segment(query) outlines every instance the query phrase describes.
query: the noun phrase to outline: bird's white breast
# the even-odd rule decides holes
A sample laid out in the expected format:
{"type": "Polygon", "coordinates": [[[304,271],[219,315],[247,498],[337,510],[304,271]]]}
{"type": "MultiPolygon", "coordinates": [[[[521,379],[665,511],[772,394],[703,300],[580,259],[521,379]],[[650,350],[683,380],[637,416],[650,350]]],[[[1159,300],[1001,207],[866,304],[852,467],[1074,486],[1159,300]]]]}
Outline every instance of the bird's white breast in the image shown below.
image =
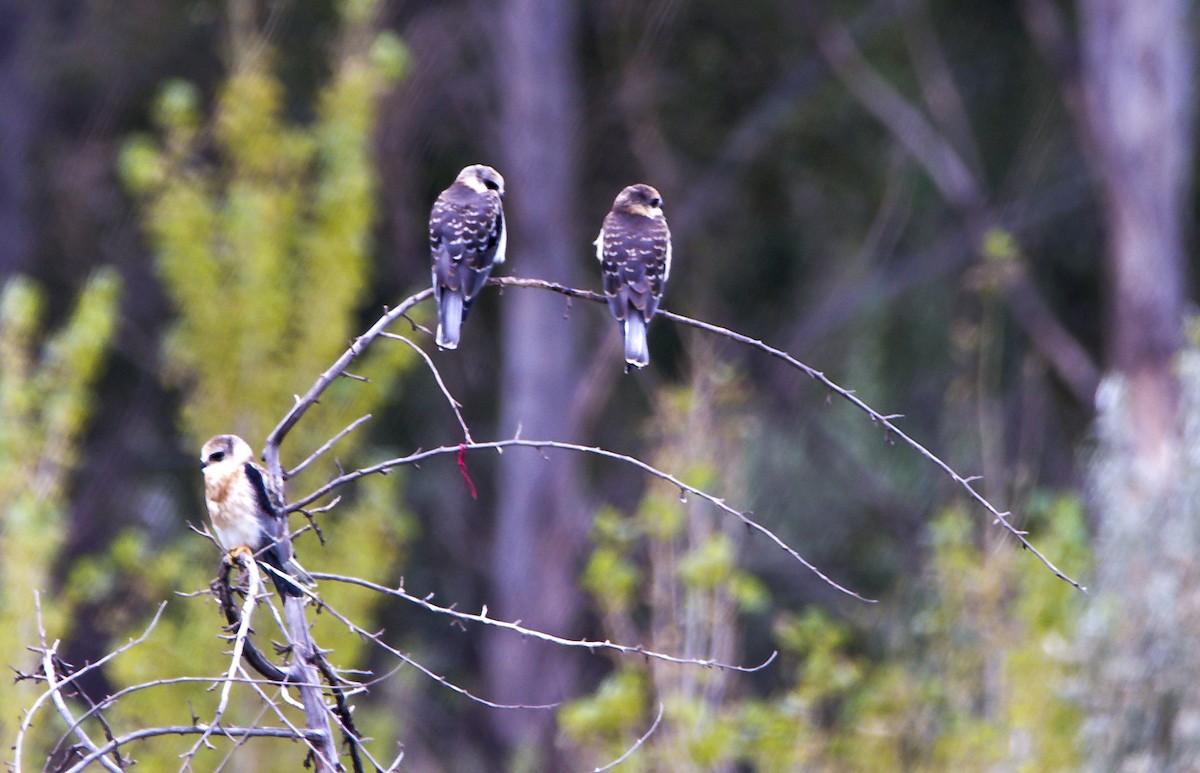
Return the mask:
{"type": "Polygon", "coordinates": [[[257,551],[262,541],[262,531],[259,521],[260,514],[257,498],[241,467],[237,467],[224,475],[215,470],[206,475],[206,503],[218,543],[228,551],[244,545],[257,551]]]}

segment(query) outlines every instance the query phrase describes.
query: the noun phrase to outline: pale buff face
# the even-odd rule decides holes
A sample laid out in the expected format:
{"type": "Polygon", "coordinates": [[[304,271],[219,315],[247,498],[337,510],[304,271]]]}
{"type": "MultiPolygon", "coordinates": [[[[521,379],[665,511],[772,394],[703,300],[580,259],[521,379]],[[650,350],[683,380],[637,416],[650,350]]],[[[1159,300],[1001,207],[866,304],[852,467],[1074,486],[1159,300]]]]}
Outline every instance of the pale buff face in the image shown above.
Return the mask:
{"type": "Polygon", "coordinates": [[[636,184],[625,188],[617,196],[613,205],[613,212],[624,212],[653,219],[663,216],[662,203],[662,197],[654,187],[644,184],[636,184]]]}
{"type": "Polygon", "coordinates": [[[504,180],[500,173],[490,166],[477,164],[466,167],[457,176],[456,181],[463,184],[477,193],[484,194],[490,190],[495,192],[502,198],[504,194],[504,180]]]}
{"type": "Polygon", "coordinates": [[[228,551],[244,545],[256,550],[261,540],[260,514],[257,497],[245,473],[245,464],[253,461],[253,452],[245,441],[234,435],[224,435],[211,438],[201,450],[201,463],[205,481],[206,504],[218,542],[228,551]]]}

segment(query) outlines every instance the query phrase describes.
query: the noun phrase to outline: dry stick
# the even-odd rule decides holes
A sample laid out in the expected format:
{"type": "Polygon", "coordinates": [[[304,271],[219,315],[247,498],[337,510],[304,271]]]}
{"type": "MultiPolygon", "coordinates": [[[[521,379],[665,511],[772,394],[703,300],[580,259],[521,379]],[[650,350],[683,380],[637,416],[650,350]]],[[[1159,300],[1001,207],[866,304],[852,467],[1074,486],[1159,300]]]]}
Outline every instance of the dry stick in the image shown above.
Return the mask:
{"type": "MultiPolygon", "coordinates": [[[[892,420],[899,417],[881,415],[852,392],[838,385],[821,372],[799,361],[787,353],[754,339],[723,327],[659,309],[658,315],[679,323],[721,336],[756,349],[784,362],[806,374],[868,415],[872,420],[897,437],[944,472],[986,510],[1028,550],[1059,578],[1086,593],[1086,587],[1062,572],[1027,540],[1024,532],[1015,528],[1009,521],[1010,512],[1001,512],[970,485],[977,477],[962,477],[947,463],[897,427],[892,420]]],[[[567,287],[543,280],[502,277],[490,279],[489,283],[505,286],[531,287],[549,290],[569,296],[605,303],[607,298],[599,294],[567,287]]]]}
{"type": "MultiPolygon", "coordinates": [[[[59,690],[91,671],[100,667],[110,660],[145,641],[158,622],[166,605],[165,600],[159,606],[154,616],[141,635],[96,661],[80,668],[60,681],[53,687],[38,697],[28,710],[20,726],[14,746],[14,754],[13,769],[20,773],[24,736],[31,725],[34,717],[46,700],[56,697],[59,690]]],[[[105,754],[112,750],[105,746],[100,749],[105,754]]]]}
{"type": "Polygon", "coordinates": [[[286,595],[283,599],[286,630],[292,651],[292,663],[289,669],[289,679],[299,684],[300,697],[303,704],[307,730],[315,734],[314,748],[315,773],[334,773],[339,767],[326,705],[322,697],[322,689],[311,685],[320,684],[320,679],[311,663],[318,655],[318,650],[310,635],[304,609],[306,601],[304,596],[286,595]]]}
{"type": "MultiPolygon", "coordinates": [[[[210,729],[218,726],[227,708],[234,678],[240,666],[244,648],[248,640],[252,615],[258,600],[263,591],[260,574],[257,568],[257,562],[240,552],[235,559],[247,578],[247,589],[240,613],[240,619],[235,638],[229,666],[223,681],[220,698],[212,719],[208,724],[210,729]]],[[[211,733],[207,732],[200,736],[191,749],[183,756],[186,761],[185,768],[189,768],[192,760],[201,747],[206,744],[211,733]]]]}
{"type": "MultiPolygon", "coordinates": [[[[81,773],[91,763],[120,747],[141,739],[169,735],[192,735],[206,732],[209,727],[202,725],[185,725],[181,726],[164,726],[136,730],[114,739],[90,753],[64,773],[81,773]]],[[[315,744],[320,740],[320,732],[294,728],[290,728],[231,727],[212,730],[213,735],[230,738],[257,737],[268,737],[286,739],[294,739],[298,736],[315,744]]]]}
{"type": "Polygon", "coordinates": [[[340,440],[363,423],[371,419],[372,415],[368,413],[360,417],[339,432],[315,451],[307,458],[295,467],[285,472],[284,479],[290,479],[298,474],[327,451],[340,440]]]}
{"type": "Polygon", "coordinates": [[[356,585],[410,602],[432,612],[449,616],[463,621],[479,623],[512,631],[524,636],[563,646],[592,650],[605,649],[627,654],[635,654],[667,662],[748,673],[752,673],[763,669],[776,658],[778,652],[774,652],[761,664],[750,667],[727,664],[714,660],[679,657],[648,650],[638,645],[624,645],[606,641],[595,641],[580,639],[568,639],[544,632],[523,627],[517,622],[510,622],[488,617],[486,605],[479,614],[466,613],[432,603],[428,597],[420,598],[407,593],[403,587],[391,588],[358,578],[328,573],[315,572],[311,575],[316,578],[356,585]]]}
{"type": "Polygon", "coordinates": [[[307,393],[302,397],[297,397],[294,405],[268,436],[264,448],[264,460],[268,474],[277,491],[281,492],[284,478],[279,453],[283,439],[326,390],[365,350],[368,345],[393,322],[405,315],[414,306],[432,295],[432,288],[417,293],[405,299],[397,306],[387,311],[362,335],[353,340],[349,348],[325,371],[321,374],[307,393]]]}
{"type": "Polygon", "coordinates": [[[383,337],[404,342],[418,353],[423,359],[432,373],[439,388],[452,409],[464,434],[465,442],[470,443],[474,442],[468,427],[461,412],[461,405],[449,391],[438,369],[430,357],[424,350],[411,340],[404,336],[385,332],[380,333],[383,337]]]}
{"type": "MultiPolygon", "coordinates": [[[[98,748],[75,719],[60,690],[55,678],[55,670],[54,659],[58,644],[57,639],[51,647],[46,646],[44,630],[42,630],[43,658],[43,670],[55,704],[61,717],[70,725],[74,727],[74,733],[83,745],[91,752],[95,752],[98,748]]],[[[121,767],[106,757],[100,757],[99,761],[104,768],[115,773],[121,773],[121,767]]],[[[41,629],[41,616],[39,603],[38,616],[38,624],[41,629]]]]}
{"type": "MultiPolygon", "coordinates": [[[[560,703],[544,704],[505,704],[493,702],[475,695],[422,665],[402,652],[389,645],[380,638],[382,633],[372,633],[358,626],[323,600],[319,600],[322,610],[328,613],[361,638],[372,642],[379,647],[443,686],[489,708],[509,709],[544,710],[559,707],[560,703]]],[[[343,579],[339,576],[318,573],[310,575],[316,578],[343,579]]],[[[344,578],[348,583],[355,578],[344,578]]],[[[368,581],[360,581],[365,585],[368,581]]]]}
{"type": "Polygon", "coordinates": [[[645,742],[657,729],[663,717],[664,709],[664,705],[660,702],[655,720],[644,734],[627,750],[620,757],[608,764],[593,770],[592,773],[603,773],[614,768],[630,757],[636,750],[642,746],[645,742]]]}
{"type": "Polygon", "coordinates": [[[466,450],[494,449],[499,450],[509,447],[527,447],[539,450],[553,448],[594,455],[617,460],[638,468],[673,485],[683,492],[698,496],[737,518],[749,528],[765,536],[797,561],[832,587],[855,598],[873,604],[875,600],[867,598],[837,583],[808,561],[772,531],[751,518],[747,513],[730,506],[724,500],[686,483],[672,475],[636,458],[598,447],[556,441],[513,439],[440,447],[422,451],[354,470],[334,478],[310,494],[288,506],[289,512],[297,510],[337,488],[359,478],[376,473],[384,473],[395,467],[414,464],[435,456],[461,452],[466,450]]]}

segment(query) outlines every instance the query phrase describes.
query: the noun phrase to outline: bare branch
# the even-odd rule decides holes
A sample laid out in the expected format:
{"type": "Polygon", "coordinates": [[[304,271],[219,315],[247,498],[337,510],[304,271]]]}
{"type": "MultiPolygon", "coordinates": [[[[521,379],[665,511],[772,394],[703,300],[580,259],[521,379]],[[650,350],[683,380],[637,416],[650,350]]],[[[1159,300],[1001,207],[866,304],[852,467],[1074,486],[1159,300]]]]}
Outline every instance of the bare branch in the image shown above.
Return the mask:
{"type": "Polygon", "coordinates": [[[664,705],[660,702],[655,720],[647,730],[628,750],[615,760],[608,764],[593,770],[592,773],[601,773],[612,769],[626,760],[639,748],[643,745],[648,738],[656,731],[663,717],[664,709],[664,705]]]}
{"type": "Polygon", "coordinates": [[[211,735],[229,738],[264,737],[295,739],[298,732],[301,738],[316,743],[320,737],[318,732],[281,727],[277,728],[249,727],[210,728],[202,723],[193,725],[167,726],[140,729],[118,737],[91,752],[66,771],[66,773],[81,773],[88,765],[120,747],[142,739],[170,735],[190,735],[211,732],[211,735]]]}
{"type": "MultiPolygon", "coordinates": [[[[363,629],[322,600],[322,609],[344,624],[348,629],[360,637],[373,643],[444,687],[485,706],[501,709],[535,709],[539,710],[555,708],[561,704],[505,704],[493,702],[475,695],[464,688],[454,684],[444,677],[434,672],[382,640],[381,633],[372,633],[363,629]]],[[[339,576],[314,573],[313,578],[324,578],[335,579],[339,576]]],[[[355,578],[343,578],[344,582],[353,582],[355,578]]],[[[358,584],[367,585],[367,581],[362,581],[358,584]]]]}
{"type": "Polygon", "coordinates": [[[598,447],[549,440],[526,440],[515,439],[444,446],[381,462],[371,466],[350,471],[333,479],[312,493],[288,506],[288,512],[295,511],[353,480],[372,474],[383,473],[396,467],[415,464],[432,457],[469,450],[492,449],[497,450],[509,447],[528,447],[542,452],[548,448],[552,448],[593,455],[616,460],[638,468],[677,487],[682,491],[698,496],[737,518],[745,525],[765,536],[797,561],[832,587],[848,595],[870,603],[875,602],[837,583],[804,558],[771,530],[749,517],[748,513],[733,508],[723,500],[687,483],[637,458],[598,447]]]}
{"type": "Polygon", "coordinates": [[[340,440],[363,423],[371,419],[372,414],[365,414],[357,419],[340,431],[303,461],[295,467],[285,472],[284,475],[285,480],[293,478],[327,451],[340,440]]]}
{"type": "Polygon", "coordinates": [[[322,690],[312,685],[320,684],[320,680],[312,664],[319,655],[319,650],[311,638],[304,610],[306,597],[287,595],[283,599],[285,621],[292,657],[289,678],[298,684],[306,721],[307,735],[316,749],[314,756],[316,773],[332,773],[338,769],[337,753],[334,747],[329,717],[329,710],[322,697],[322,690]]]}
{"type": "MultiPolygon", "coordinates": [[[[756,349],[784,362],[822,384],[832,392],[842,397],[892,434],[944,472],[986,510],[1027,549],[1058,577],[1081,591],[1086,592],[1086,587],[1062,572],[1028,541],[1023,533],[1009,523],[1008,517],[967,483],[967,479],[957,473],[951,466],[896,426],[884,415],[876,411],[850,391],[838,385],[821,372],[797,360],[786,352],[770,346],[760,340],[751,338],[723,327],[660,309],[659,315],[678,323],[721,336],[756,349]]],[[[539,288],[598,302],[607,302],[604,297],[596,293],[563,287],[558,284],[541,280],[504,278],[492,278],[488,282],[502,285],[539,288]]],[[[639,467],[645,464],[637,460],[633,460],[639,467]]],[[[612,455],[602,451],[600,455],[612,455]]]]}
{"type": "Polygon", "coordinates": [[[285,437],[305,413],[313,406],[328,387],[343,373],[349,365],[360,357],[370,343],[394,321],[404,316],[414,305],[432,296],[432,287],[412,295],[380,317],[373,326],[353,341],[348,349],[320,376],[306,394],[298,398],[293,406],[267,437],[264,449],[264,460],[269,476],[276,491],[282,490],[283,472],[279,455],[280,447],[285,437]]]}
{"type": "MultiPolygon", "coordinates": [[[[96,752],[97,746],[75,719],[60,690],[60,684],[57,680],[55,663],[58,641],[47,647],[40,606],[40,594],[35,591],[35,605],[42,646],[42,667],[53,701],[61,716],[68,725],[74,728],[74,734],[89,751],[96,752]]],[[[98,759],[104,768],[115,773],[121,773],[121,766],[101,755],[98,759]]]]}
{"type": "MultiPolygon", "coordinates": [[[[14,769],[20,772],[24,736],[31,725],[34,717],[46,700],[56,697],[57,692],[87,673],[100,667],[107,662],[144,642],[158,623],[167,604],[166,600],[159,605],[154,616],[141,635],[109,653],[96,661],[78,669],[58,682],[57,686],[40,695],[26,713],[18,732],[14,747],[14,769]]],[[[102,754],[112,750],[101,746],[102,754]]]]}
{"type": "Polygon", "coordinates": [[[467,443],[472,443],[473,439],[461,412],[461,405],[449,391],[438,369],[429,355],[421,347],[405,336],[385,332],[380,333],[383,337],[404,342],[420,355],[432,373],[439,388],[446,399],[455,415],[462,430],[467,443]]]}
{"type": "Polygon", "coordinates": [[[992,514],[999,523],[1058,577],[1085,593],[1086,587],[1062,572],[1026,539],[1024,533],[1012,526],[1008,519],[1009,513],[999,511],[991,502],[969,485],[966,478],[959,475],[951,466],[900,429],[885,416],[877,412],[852,392],[838,385],[822,373],[797,360],[787,353],[772,347],[757,339],[753,339],[725,328],[666,311],[660,311],[659,315],[683,324],[726,337],[757,349],[787,363],[822,384],[831,391],[837,394],[865,413],[888,432],[898,438],[943,471],[956,483],[966,490],[970,497],[992,514]]]}
{"type": "Polygon", "coordinates": [[[435,613],[452,617],[463,621],[479,623],[511,631],[523,636],[563,646],[595,650],[610,650],[625,654],[634,654],[666,662],[748,673],[760,671],[770,664],[778,656],[775,651],[763,663],[752,667],[732,665],[709,659],[699,659],[673,656],[645,649],[639,645],[623,645],[607,641],[595,641],[580,639],[570,639],[523,627],[516,623],[488,617],[486,607],[478,614],[466,613],[432,603],[428,597],[419,598],[406,592],[403,587],[389,588],[363,579],[328,573],[312,573],[316,578],[356,585],[401,599],[435,613]]]}

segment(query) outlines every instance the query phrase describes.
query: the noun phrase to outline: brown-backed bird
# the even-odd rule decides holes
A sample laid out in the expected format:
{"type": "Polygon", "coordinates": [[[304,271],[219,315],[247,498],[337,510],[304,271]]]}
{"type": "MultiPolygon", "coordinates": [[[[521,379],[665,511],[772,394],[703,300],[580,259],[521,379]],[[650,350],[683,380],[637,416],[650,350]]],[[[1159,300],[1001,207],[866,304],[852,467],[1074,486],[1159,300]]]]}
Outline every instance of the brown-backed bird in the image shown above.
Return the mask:
{"type": "Polygon", "coordinates": [[[597,258],[601,262],[603,287],[612,314],[622,326],[626,363],[637,368],[645,367],[649,361],[647,330],[649,323],[657,311],[671,267],[671,237],[662,209],[663,199],[654,187],[644,184],[637,184],[624,188],[617,197],[595,242],[597,258]]]}
{"type": "Polygon", "coordinates": [[[255,463],[251,447],[236,435],[219,435],[206,442],[201,451],[201,467],[204,475],[206,504],[217,541],[230,555],[246,550],[276,571],[269,572],[280,594],[287,596],[303,595],[297,584],[311,585],[314,581],[291,556],[288,542],[283,541],[287,527],[287,519],[272,502],[267,490],[264,470],[255,463]]]}
{"type": "Polygon", "coordinates": [[[438,308],[437,345],[444,349],[454,349],[459,345],[461,327],[476,297],[485,284],[493,268],[505,261],[507,235],[503,211],[504,180],[496,170],[487,165],[472,165],[464,168],[450,186],[440,194],[432,207],[429,224],[433,289],[438,308]]]}

